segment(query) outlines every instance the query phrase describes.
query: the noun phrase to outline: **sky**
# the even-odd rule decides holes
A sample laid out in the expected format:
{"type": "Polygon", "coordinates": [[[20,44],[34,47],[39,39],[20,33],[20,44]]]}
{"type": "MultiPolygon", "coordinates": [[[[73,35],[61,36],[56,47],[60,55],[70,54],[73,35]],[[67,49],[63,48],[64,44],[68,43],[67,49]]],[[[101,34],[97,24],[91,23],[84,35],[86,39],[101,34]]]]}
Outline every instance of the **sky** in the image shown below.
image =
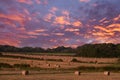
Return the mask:
{"type": "Polygon", "coordinates": [[[32,47],[53,48],[58,47],[56,46],[75,47],[85,44],[104,43],[120,43],[120,0],[0,0],[0,45],[9,45],[19,47],[23,47],[28,46],[32,47]]]}

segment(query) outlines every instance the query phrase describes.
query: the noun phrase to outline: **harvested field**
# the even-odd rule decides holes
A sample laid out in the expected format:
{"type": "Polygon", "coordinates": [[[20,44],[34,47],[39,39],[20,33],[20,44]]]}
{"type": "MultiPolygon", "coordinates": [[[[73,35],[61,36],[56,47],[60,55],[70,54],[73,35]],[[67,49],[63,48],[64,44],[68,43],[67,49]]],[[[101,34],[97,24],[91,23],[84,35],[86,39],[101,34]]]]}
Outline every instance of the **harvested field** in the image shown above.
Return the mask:
{"type": "MultiPolygon", "coordinates": [[[[3,55],[8,56],[8,55],[11,56],[17,56],[15,57],[20,56],[18,57],[22,56],[21,57],[33,58],[46,59],[61,59],[65,62],[69,62],[74,58],[80,61],[87,62],[93,62],[97,61],[99,63],[113,63],[118,59],[116,58],[89,58],[81,57],[67,56],[51,55],[36,55],[22,54],[17,54],[7,53],[3,53],[3,55]]],[[[19,57],[19,59],[20,59],[20,58],[19,57]]]]}
{"type": "Polygon", "coordinates": [[[30,64],[31,67],[35,67],[48,68],[55,68],[56,63],[57,64],[61,66],[61,68],[73,68],[81,66],[89,66],[87,67],[92,66],[98,67],[110,65],[112,64],[102,64],[88,63],[84,63],[70,62],[71,63],[67,62],[60,62],[50,61],[46,61],[32,60],[22,59],[8,58],[0,58],[0,64],[1,62],[4,63],[2,62],[7,63],[13,65],[18,63],[21,64],[30,64]],[[50,64],[50,66],[46,65],[49,64],[50,64]]]}
{"type": "Polygon", "coordinates": [[[0,79],[3,80],[19,80],[17,79],[22,80],[120,80],[120,75],[119,77],[120,73],[111,73],[111,75],[110,76],[106,76],[102,73],[104,72],[87,73],[81,73],[81,75],[79,76],[74,74],[74,72],[66,73],[62,72],[64,73],[60,72],[53,72],[55,73],[47,72],[37,72],[33,71],[33,73],[31,70],[30,75],[28,75],[24,76],[20,74],[20,71],[15,72],[13,71],[0,71],[0,79]]]}
{"type": "MultiPolygon", "coordinates": [[[[94,69],[93,67],[100,67],[117,65],[117,66],[119,65],[115,64],[117,60],[117,58],[84,58],[80,57],[66,56],[58,56],[38,55],[33,55],[15,54],[4,54],[4,57],[0,57],[0,63],[6,63],[12,65],[10,66],[14,66],[16,64],[26,64],[30,65],[30,68],[28,68],[29,72],[29,74],[27,75],[23,75],[21,74],[23,70],[21,69],[23,68],[15,68],[17,67],[11,68],[1,68],[0,75],[0,79],[3,80],[36,80],[120,80],[120,75],[119,71],[113,72],[111,72],[109,76],[106,76],[104,73],[104,71],[98,72],[100,71],[94,71],[94,69]],[[82,69],[86,69],[83,67],[89,68],[87,67],[91,67],[88,69],[92,69],[93,71],[86,70],[81,70],[80,73],[81,71],[80,75],[75,75],[76,68],[81,66],[82,69]],[[82,62],[70,62],[71,58],[72,59],[74,58],[80,61],[84,61],[82,62]],[[19,56],[24,56],[25,58],[16,58],[19,56]],[[56,61],[56,59],[61,59],[64,61],[56,61]],[[6,55],[15,56],[17,57],[10,57],[6,55]],[[97,60],[100,63],[93,63],[97,60]],[[43,60],[36,59],[37,58],[43,58],[43,60]],[[55,58],[55,61],[51,61],[54,60],[55,58]],[[26,58],[27,56],[29,58],[26,58]],[[61,67],[56,67],[59,66],[61,67]],[[34,59],[32,59],[33,57],[34,59]],[[8,57],[5,57],[6,56],[8,57]]],[[[111,70],[111,67],[110,68],[111,70]]]]}

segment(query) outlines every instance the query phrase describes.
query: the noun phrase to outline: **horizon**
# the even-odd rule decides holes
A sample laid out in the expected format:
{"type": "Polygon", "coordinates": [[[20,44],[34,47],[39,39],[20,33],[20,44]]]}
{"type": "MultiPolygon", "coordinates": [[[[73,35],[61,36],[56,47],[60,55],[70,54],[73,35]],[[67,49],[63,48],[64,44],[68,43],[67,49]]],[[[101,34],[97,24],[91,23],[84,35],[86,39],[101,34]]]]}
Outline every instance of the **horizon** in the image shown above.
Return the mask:
{"type": "Polygon", "coordinates": [[[115,44],[119,43],[120,37],[120,4],[119,6],[120,0],[68,0],[20,0],[4,0],[0,2],[0,45],[9,45],[17,47],[40,47],[45,49],[46,48],[53,48],[61,46],[68,47],[72,47],[72,48],[86,44],[92,44],[107,43],[111,43],[115,44]]]}
{"type": "Polygon", "coordinates": [[[90,44],[86,44],[75,46],[77,47],[65,46],[59,46],[47,48],[42,47],[30,46],[21,46],[23,47],[9,45],[0,45],[1,46],[6,46],[18,48],[23,48],[27,47],[34,48],[40,48],[45,50],[49,49],[53,49],[61,47],[68,48],[77,49],[75,48],[81,47],[85,45],[98,45],[107,44],[120,45],[120,43],[115,44],[113,43],[93,43],[95,44],[88,43],[90,44]]]}

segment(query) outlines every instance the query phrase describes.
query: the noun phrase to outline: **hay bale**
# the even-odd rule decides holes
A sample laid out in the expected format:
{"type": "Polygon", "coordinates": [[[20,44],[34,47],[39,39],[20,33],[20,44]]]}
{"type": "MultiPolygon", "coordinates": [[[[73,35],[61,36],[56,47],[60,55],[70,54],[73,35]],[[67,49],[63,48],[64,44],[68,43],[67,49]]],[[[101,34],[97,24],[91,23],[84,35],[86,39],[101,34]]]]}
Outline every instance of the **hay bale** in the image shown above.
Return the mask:
{"type": "Polygon", "coordinates": [[[104,71],[104,75],[109,76],[110,75],[110,71],[104,71]]]}
{"type": "Polygon", "coordinates": [[[97,59],[94,63],[97,64],[98,64],[98,63],[97,59]]]}
{"type": "Polygon", "coordinates": [[[75,73],[73,74],[77,75],[81,75],[81,72],[79,71],[75,71],[75,73]]]}
{"type": "Polygon", "coordinates": [[[50,67],[50,64],[47,64],[48,67],[50,67]]]}
{"type": "Polygon", "coordinates": [[[22,75],[28,75],[29,73],[29,71],[25,70],[23,72],[22,70],[22,75]]]}
{"type": "Polygon", "coordinates": [[[57,64],[58,65],[55,65],[56,68],[60,68],[61,66],[57,64]]]}

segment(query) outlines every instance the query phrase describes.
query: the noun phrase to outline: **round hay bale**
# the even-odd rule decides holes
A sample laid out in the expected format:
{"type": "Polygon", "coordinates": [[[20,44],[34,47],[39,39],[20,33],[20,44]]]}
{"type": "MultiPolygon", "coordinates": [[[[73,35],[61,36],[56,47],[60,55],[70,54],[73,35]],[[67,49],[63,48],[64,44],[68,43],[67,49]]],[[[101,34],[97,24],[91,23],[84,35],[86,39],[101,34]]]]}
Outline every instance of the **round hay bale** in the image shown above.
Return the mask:
{"type": "Polygon", "coordinates": [[[50,67],[50,64],[47,64],[48,67],[50,67]]]}
{"type": "Polygon", "coordinates": [[[59,65],[55,65],[56,68],[60,68],[62,66],[59,65]]]}
{"type": "Polygon", "coordinates": [[[25,70],[23,72],[22,70],[22,75],[28,75],[29,73],[29,71],[25,70]]]}
{"type": "Polygon", "coordinates": [[[98,64],[98,63],[97,59],[94,63],[97,64],[98,64]]]}
{"type": "Polygon", "coordinates": [[[110,75],[110,71],[104,71],[104,75],[110,76],[108,75],[110,75]]]}
{"type": "Polygon", "coordinates": [[[81,72],[79,71],[75,71],[75,73],[73,74],[77,75],[81,75],[81,72]]]}

